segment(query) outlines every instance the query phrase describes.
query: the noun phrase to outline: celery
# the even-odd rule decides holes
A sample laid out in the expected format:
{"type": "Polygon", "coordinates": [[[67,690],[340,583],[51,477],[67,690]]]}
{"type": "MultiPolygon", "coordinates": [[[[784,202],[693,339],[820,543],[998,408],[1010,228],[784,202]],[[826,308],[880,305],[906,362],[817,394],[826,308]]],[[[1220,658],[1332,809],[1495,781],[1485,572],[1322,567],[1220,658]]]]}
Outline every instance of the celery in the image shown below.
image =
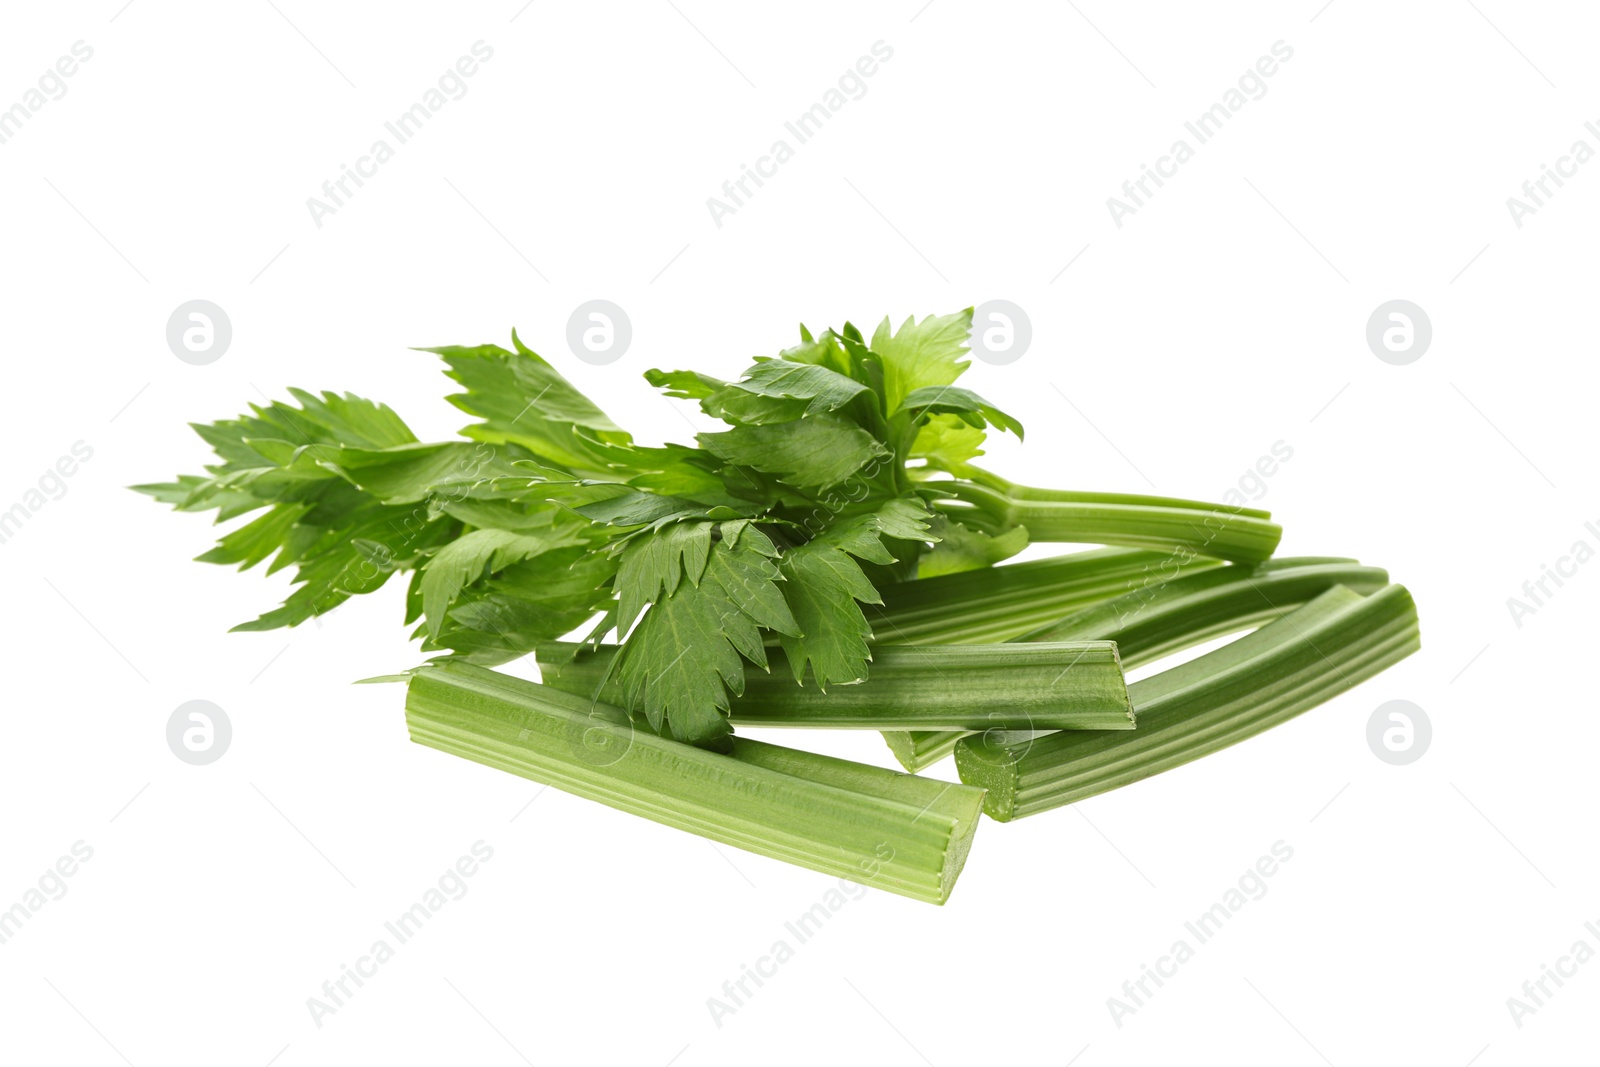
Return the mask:
{"type": "MultiPolygon", "coordinates": [[[[798,685],[781,652],[773,649],[771,673],[749,664],[727,715],[731,724],[767,727],[925,730],[1044,729],[1131,730],[1135,726],[1115,644],[1105,641],[931,646],[883,645],[873,648],[871,673],[867,679],[822,690],[814,684],[798,685]]],[[[537,650],[544,684],[568,693],[616,703],[615,650],[609,646],[590,652],[576,645],[552,643],[537,650]]]]}
{"type": "Polygon", "coordinates": [[[864,613],[878,642],[901,644],[983,643],[1008,640],[1057,620],[1069,612],[1127,590],[1168,581],[1180,575],[1220,567],[1219,561],[1190,554],[1118,548],[1103,548],[1066,555],[908,581],[883,588],[883,605],[864,605],[864,613]]]}
{"type": "Polygon", "coordinates": [[[1366,597],[1339,585],[1284,617],[1224,647],[1131,685],[1139,728],[1126,734],[1060,732],[1033,738],[1002,738],[992,734],[965,738],[955,747],[957,769],[963,783],[986,788],[985,811],[1000,822],[1065,805],[1160,773],[1249,738],[1347,690],[1419,649],[1420,636],[1415,605],[1406,588],[1391,584],[1366,597]]]}
{"type": "Polygon", "coordinates": [[[737,738],[731,755],[717,754],[633,729],[624,711],[458,661],[444,662],[413,670],[408,683],[406,714],[412,740],[716,841],[924,901],[944,903],[966,859],[981,806],[982,791],[737,738]]]}
{"type": "Polygon", "coordinates": [[[1096,493],[1035,487],[1018,484],[986,470],[969,465],[962,470],[967,480],[1020,500],[1081,502],[1098,501],[1103,503],[1144,504],[1203,511],[1224,510],[1237,514],[1262,519],[1271,519],[1270,511],[1231,505],[1222,505],[1185,498],[1166,497],[1135,494],[1096,493]]]}
{"type": "MultiPolygon", "coordinates": [[[[1117,643],[1124,670],[1130,670],[1210,639],[1270,622],[1338,584],[1362,593],[1372,593],[1389,582],[1386,570],[1328,556],[1273,559],[1253,567],[1230,565],[1206,569],[1164,582],[1152,581],[1124,595],[1084,607],[1051,624],[1013,639],[1017,641],[1111,640],[1117,643]]],[[[961,735],[953,732],[895,731],[884,735],[893,755],[909,771],[918,772],[952,752],[961,735]]]]}
{"type": "Polygon", "coordinates": [[[1356,560],[1328,557],[1283,557],[1248,568],[1233,565],[1179,578],[1158,588],[1136,591],[1080,610],[1016,639],[1022,641],[1115,640],[1128,670],[1211,639],[1269,623],[1339,584],[1363,594],[1375,592],[1390,582],[1385,569],[1361,565],[1356,560]]]}
{"type": "Polygon", "coordinates": [[[929,481],[921,487],[925,493],[971,506],[975,516],[1001,529],[1025,525],[1031,541],[1094,543],[1152,549],[1180,549],[1235,562],[1259,562],[1271,556],[1283,533],[1265,511],[1175,498],[1049,490],[1017,485],[987,474],[980,480],[929,481]]]}

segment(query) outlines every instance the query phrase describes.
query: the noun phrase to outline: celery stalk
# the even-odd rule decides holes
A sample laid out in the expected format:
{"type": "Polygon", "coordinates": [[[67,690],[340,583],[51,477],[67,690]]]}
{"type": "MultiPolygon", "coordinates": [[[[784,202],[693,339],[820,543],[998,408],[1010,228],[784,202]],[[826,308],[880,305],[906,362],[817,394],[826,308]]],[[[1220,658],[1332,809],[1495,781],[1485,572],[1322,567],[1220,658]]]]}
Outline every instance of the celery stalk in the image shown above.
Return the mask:
{"type": "Polygon", "coordinates": [[[1034,487],[1015,483],[996,474],[968,465],[964,472],[969,480],[1019,500],[1144,504],[1203,511],[1225,510],[1231,513],[1270,520],[1270,512],[1260,509],[1218,504],[1190,499],[1136,494],[1109,493],[1034,487]]]}
{"type": "Polygon", "coordinates": [[[1171,498],[1040,490],[1019,486],[1001,487],[958,480],[925,482],[923,492],[967,504],[1002,527],[1026,526],[1030,540],[1104,544],[1150,549],[1178,549],[1232,561],[1251,563],[1269,558],[1281,539],[1282,530],[1261,511],[1171,498]]]}
{"type": "MultiPolygon", "coordinates": [[[[1170,581],[1149,581],[1129,593],[1079,609],[1051,624],[1013,639],[1019,641],[1111,640],[1117,643],[1124,669],[1129,670],[1214,638],[1270,622],[1339,584],[1364,594],[1374,592],[1388,583],[1387,571],[1346,559],[1327,557],[1278,558],[1252,567],[1229,565],[1189,573],[1170,581]]],[[[905,731],[884,733],[885,739],[898,761],[909,771],[918,772],[952,752],[961,735],[950,732],[905,731]]]]}
{"type": "MultiPolygon", "coordinates": [[[[1104,641],[935,646],[875,645],[867,679],[821,691],[814,685],[798,685],[780,650],[769,650],[770,672],[747,663],[741,693],[731,698],[728,718],[733,725],[788,728],[935,730],[1132,730],[1135,726],[1115,643],[1104,641]]],[[[537,651],[544,684],[571,694],[620,704],[612,669],[616,649],[607,646],[590,653],[573,644],[547,644],[537,651]]]]}
{"type": "Polygon", "coordinates": [[[1338,584],[1369,595],[1390,582],[1384,569],[1361,565],[1355,560],[1324,557],[1287,557],[1267,561],[1251,568],[1232,565],[1181,578],[1156,589],[1143,589],[1082,609],[1017,639],[1021,641],[1065,641],[1103,639],[1116,641],[1128,670],[1208,640],[1271,622],[1338,584]]]}
{"type": "Polygon", "coordinates": [[[1182,552],[1160,552],[1121,548],[1104,548],[1031,561],[907,581],[883,588],[883,605],[862,605],[876,641],[897,644],[977,644],[1008,640],[1061,618],[1069,612],[1132,588],[1168,581],[1180,575],[1222,566],[1219,561],[1182,552]]]}
{"type": "Polygon", "coordinates": [[[1060,732],[1030,739],[979,735],[963,739],[954,750],[961,781],[986,788],[985,811],[1000,822],[1068,804],[1168,770],[1253,736],[1347,690],[1419,649],[1420,635],[1415,605],[1406,588],[1391,584],[1366,597],[1338,585],[1299,609],[1224,647],[1131,685],[1140,728],[1125,734],[1060,732]]]}
{"type": "Polygon", "coordinates": [[[716,841],[924,901],[944,903],[965,861],[981,807],[982,791],[737,738],[731,755],[717,754],[633,729],[624,711],[471,665],[446,662],[417,668],[408,678],[407,721],[412,740],[716,841]]]}

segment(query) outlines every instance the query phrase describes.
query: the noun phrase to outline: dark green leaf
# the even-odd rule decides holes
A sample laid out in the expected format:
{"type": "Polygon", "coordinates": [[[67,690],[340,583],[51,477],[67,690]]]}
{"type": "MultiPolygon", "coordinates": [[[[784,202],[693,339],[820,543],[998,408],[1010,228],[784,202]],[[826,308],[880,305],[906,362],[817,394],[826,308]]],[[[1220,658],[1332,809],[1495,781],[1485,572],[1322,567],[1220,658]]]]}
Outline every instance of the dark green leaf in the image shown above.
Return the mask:
{"type": "Polygon", "coordinates": [[[858,426],[833,416],[821,415],[781,424],[737,427],[725,432],[700,434],[697,439],[704,448],[725,461],[771,474],[802,490],[817,490],[841,483],[875,459],[891,455],[881,442],[858,426]]]}

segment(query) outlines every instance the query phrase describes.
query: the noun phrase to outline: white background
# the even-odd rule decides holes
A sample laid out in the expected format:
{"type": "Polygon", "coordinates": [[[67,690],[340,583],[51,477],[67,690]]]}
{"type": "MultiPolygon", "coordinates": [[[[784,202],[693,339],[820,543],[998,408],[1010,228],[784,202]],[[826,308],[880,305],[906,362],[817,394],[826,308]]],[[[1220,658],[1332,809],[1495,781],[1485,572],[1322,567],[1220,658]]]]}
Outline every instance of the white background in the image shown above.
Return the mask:
{"type": "MultiPolygon", "coordinates": [[[[846,1062],[1155,1064],[1222,1046],[1237,1063],[1571,1063],[1591,1052],[1600,963],[1586,965],[1518,1028],[1505,1003],[1600,920],[1593,844],[1597,563],[1586,565],[1518,628],[1505,602],[1600,522],[1593,470],[1595,232],[1600,163],[1588,165],[1518,229],[1505,202],[1600,119],[1594,12],[1583,5],[1449,2],[1162,5],[971,3],[740,5],[709,0],[341,5],[104,0],[10,9],[0,43],[0,106],[10,106],[79,39],[95,54],[0,151],[6,349],[0,511],[82,439],[94,455],[0,552],[6,603],[0,909],[16,902],[79,839],[94,855],[0,952],[0,1058],[77,1064],[622,1063],[635,1065],[846,1062]],[[407,346],[508,340],[512,326],[644,441],[687,440],[700,413],[651,393],[639,374],[655,365],[728,375],[812,327],[950,310],[998,297],[1030,313],[1033,347],[1012,366],[974,365],[965,382],[1024,420],[1028,443],[997,442],[991,464],[1020,482],[1218,498],[1280,440],[1294,449],[1260,500],[1286,525],[1283,553],[1351,555],[1388,568],[1420,602],[1424,652],[1270,735],[1131,788],[1012,825],[984,824],[955,897],[942,909],[873,891],[853,900],[719,1028],[706,1004],[834,885],[834,880],[668,830],[408,743],[398,688],[346,683],[412,665],[397,584],[292,632],[226,634],[282,596],[288,581],[191,563],[214,531],[121,488],[198,469],[208,453],[187,429],[294,386],[356,391],[389,402],[428,440],[461,426],[435,360],[407,346]],[[479,839],[494,853],[456,900],[319,1029],[305,1005],[479,839]],[[318,229],[305,204],[480,39],[495,51],[456,99],[318,229]],[[1121,229],[1105,203],[1281,39],[1294,58],[1121,229]],[[1119,1028],[1106,1005],[1280,839],[1295,851],[1255,900],[1119,1028]],[[881,39],[894,57],[720,229],[704,204],[881,39]],[[235,737],[219,763],[192,768],[167,751],[164,725],[177,704],[199,697],[226,708],[235,737]],[[589,367],[565,349],[568,313],[597,296],[628,310],[634,346],[618,364],[589,367]],[[1412,766],[1386,766],[1367,749],[1367,717],[1387,699],[1414,700],[1432,717],[1433,747],[1412,766]],[[1427,309],[1433,346],[1409,367],[1380,363],[1363,339],[1371,310],[1398,297],[1427,309]],[[171,310],[198,297],[226,308],[235,338],[212,366],[180,363],[163,339],[171,310]]],[[[818,737],[830,751],[889,765],[876,734],[818,737]]]]}

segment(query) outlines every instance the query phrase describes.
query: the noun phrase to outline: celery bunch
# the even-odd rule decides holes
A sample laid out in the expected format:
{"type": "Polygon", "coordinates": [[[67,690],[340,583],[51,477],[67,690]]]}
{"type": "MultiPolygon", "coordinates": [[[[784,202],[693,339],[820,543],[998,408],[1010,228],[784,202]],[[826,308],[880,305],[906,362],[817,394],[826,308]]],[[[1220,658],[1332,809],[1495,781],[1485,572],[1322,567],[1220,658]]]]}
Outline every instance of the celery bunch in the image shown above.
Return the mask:
{"type": "Polygon", "coordinates": [[[204,472],[135,488],[182,511],[239,520],[201,561],[295,572],[286,601],[238,629],[294,626],[404,576],[404,618],[430,662],[403,675],[413,740],[726,843],[941,904],[967,855],[980,807],[1001,821],[1046,809],[1173,767],[1283,721],[1416,649],[1416,608],[1384,572],[1340,559],[1271,560],[1282,532],[1265,511],[1174,498],[1025,487],[977,465],[987,431],[1024,435],[1019,421],[963,386],[972,310],[948,315],[811,333],[728,381],[688,370],[646,372],[648,382],[725,424],[686,443],[644,446],[513,334],[511,344],[433,348],[459,389],[446,399],[474,419],[455,440],[423,443],[389,407],[351,394],[304,392],[195,429],[216,454],[204,472]],[[881,729],[900,763],[913,772],[954,751],[960,786],[736,738],[734,726],[881,729]],[[1122,671],[1205,640],[1260,626],[1230,646],[1129,687],[1122,671]],[[1014,565],[1004,562],[1037,541],[1108,546],[1014,565]],[[542,685],[488,670],[537,651],[542,685]]]}

